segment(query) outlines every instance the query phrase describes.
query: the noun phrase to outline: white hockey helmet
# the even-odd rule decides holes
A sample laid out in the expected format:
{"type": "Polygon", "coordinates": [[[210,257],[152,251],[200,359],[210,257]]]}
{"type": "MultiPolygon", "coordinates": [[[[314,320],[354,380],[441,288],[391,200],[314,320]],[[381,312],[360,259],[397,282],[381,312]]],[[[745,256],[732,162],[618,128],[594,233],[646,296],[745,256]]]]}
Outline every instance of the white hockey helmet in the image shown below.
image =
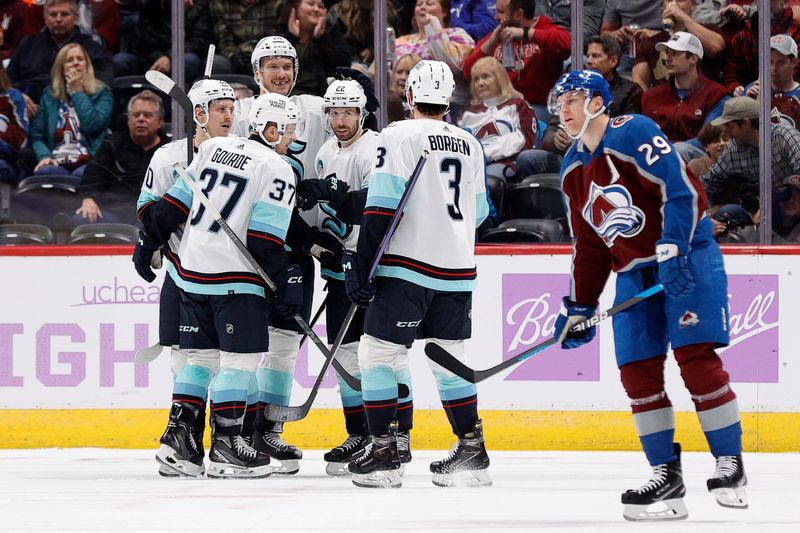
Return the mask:
{"type": "Polygon", "coordinates": [[[362,126],[367,114],[366,107],[367,99],[363,87],[356,80],[334,80],[328,87],[325,93],[323,108],[327,116],[329,108],[359,108],[360,118],[359,124],[362,126]]]}
{"type": "Polygon", "coordinates": [[[200,106],[206,117],[205,123],[200,123],[194,115],[193,119],[200,127],[205,127],[208,121],[209,116],[208,112],[210,103],[217,100],[226,99],[236,100],[235,93],[231,86],[225,81],[210,79],[202,79],[195,82],[190,89],[187,96],[194,107],[200,106]]]}
{"type": "Polygon", "coordinates": [[[257,132],[264,142],[273,147],[278,144],[283,136],[286,132],[288,125],[297,124],[299,117],[299,109],[288,97],[275,93],[265,93],[255,99],[248,115],[248,119],[251,132],[257,132]],[[278,140],[271,142],[266,139],[263,134],[264,130],[269,123],[275,123],[277,127],[279,135],[278,140]]]}
{"type": "Polygon", "coordinates": [[[255,80],[261,89],[265,90],[262,84],[260,73],[260,66],[262,58],[271,57],[285,57],[293,59],[294,73],[289,93],[293,88],[298,76],[299,68],[299,63],[296,50],[292,44],[285,38],[280,36],[268,36],[259,40],[251,54],[251,64],[253,71],[255,80]]]}
{"type": "Polygon", "coordinates": [[[413,91],[413,103],[425,103],[448,106],[450,99],[455,88],[455,83],[453,75],[448,65],[444,62],[431,60],[422,60],[413,67],[408,76],[405,86],[407,101],[409,91],[413,91]]]}

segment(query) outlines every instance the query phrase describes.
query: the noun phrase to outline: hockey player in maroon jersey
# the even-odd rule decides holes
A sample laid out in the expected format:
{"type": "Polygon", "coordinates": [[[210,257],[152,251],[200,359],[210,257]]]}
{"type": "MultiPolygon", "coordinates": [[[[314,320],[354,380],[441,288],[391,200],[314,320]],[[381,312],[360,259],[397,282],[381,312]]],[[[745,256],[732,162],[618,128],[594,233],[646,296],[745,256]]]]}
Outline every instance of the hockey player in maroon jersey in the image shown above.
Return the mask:
{"type": "Polygon", "coordinates": [[[711,234],[711,223],[704,213],[707,201],[702,184],[687,168],[655,122],[641,115],[624,115],[611,119],[607,112],[612,96],[607,82],[597,71],[581,70],[562,75],[551,93],[551,113],[557,113],[565,130],[576,142],[565,155],[561,168],[563,193],[574,243],[571,289],[555,326],[555,335],[565,349],[575,348],[593,339],[595,326],[582,333],[572,333],[569,328],[593,314],[610,271],[617,272],[615,305],[659,282],[664,291],[613,318],[616,357],[623,385],[630,400],[637,432],[653,474],[647,484],[623,493],[624,517],[630,520],[686,519],[679,443],[674,443],[674,411],[664,389],[664,365],[667,349],[671,347],[716,463],[716,471],[706,484],[721,506],[746,508],[745,477],[741,454],[741,425],[737,400],[715,349],[729,344],[726,276],[720,251],[711,234]]]}

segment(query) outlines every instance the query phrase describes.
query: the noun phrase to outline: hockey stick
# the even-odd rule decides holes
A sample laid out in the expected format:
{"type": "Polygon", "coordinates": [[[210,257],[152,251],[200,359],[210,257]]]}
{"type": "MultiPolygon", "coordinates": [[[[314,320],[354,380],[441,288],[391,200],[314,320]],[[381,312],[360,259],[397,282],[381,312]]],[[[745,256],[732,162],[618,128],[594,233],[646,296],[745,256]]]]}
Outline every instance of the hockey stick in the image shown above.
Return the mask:
{"type": "MultiPolygon", "coordinates": [[[[327,293],[325,297],[320,305],[316,313],[309,324],[309,326],[312,330],[327,305],[327,301],[329,296],[327,293]]],[[[302,347],[308,337],[305,333],[301,338],[299,346],[302,347]]]]}
{"type": "Polygon", "coordinates": [[[215,44],[210,44],[208,48],[207,57],[204,72],[204,78],[210,79],[213,66],[213,62],[215,53],[215,44]]]}
{"type": "Polygon", "coordinates": [[[194,151],[193,140],[194,124],[194,108],[185,91],[176,84],[170,77],[163,73],[155,70],[150,70],[145,73],[146,80],[176,101],[183,110],[185,115],[187,142],[187,166],[192,162],[194,151]]]}
{"type": "MultiPolygon", "coordinates": [[[[197,196],[215,218],[222,228],[226,228],[226,232],[246,259],[251,264],[267,283],[269,289],[276,293],[276,286],[260,268],[250,254],[246,247],[230,228],[213,205],[207,199],[184,169],[177,165],[179,174],[195,193],[201,193],[197,196]]],[[[160,72],[151,69],[145,75],[147,80],[160,90],[175,100],[183,109],[187,117],[193,117],[194,107],[185,92],[170,78],[160,72]]],[[[323,353],[327,355],[326,347],[318,337],[298,314],[294,317],[306,336],[310,336],[315,344],[323,353]]],[[[360,380],[351,375],[342,367],[338,361],[333,361],[334,368],[348,385],[355,390],[361,390],[360,380]]],[[[190,136],[187,141],[188,153],[188,163],[192,162],[193,148],[190,136]]],[[[209,57],[214,59],[209,48],[209,57]]],[[[209,69],[209,62],[207,58],[206,68],[209,69]]]]}
{"type": "Polygon", "coordinates": [[[142,349],[136,352],[135,357],[135,363],[148,363],[152,361],[158,357],[161,353],[164,347],[159,342],[155,342],[157,343],[147,348],[142,349]]]}
{"type": "MultiPolygon", "coordinates": [[[[278,294],[278,287],[261,267],[249,251],[246,246],[227,223],[220,213],[206,196],[184,168],[177,164],[173,168],[192,190],[199,200],[235,245],[243,257],[264,281],[268,287],[274,294],[278,294]]],[[[293,317],[303,331],[320,350],[324,355],[332,357],[325,345],[298,313],[293,317]]],[[[347,384],[356,390],[360,390],[361,386],[360,381],[348,373],[337,361],[335,367],[347,384]]]]}
{"type": "MultiPolygon", "coordinates": [[[[316,380],[306,401],[298,406],[283,406],[268,404],[265,410],[265,417],[270,420],[277,421],[295,421],[304,418],[307,414],[317,394],[326,372],[348,329],[357,310],[357,304],[351,304],[343,323],[338,333],[331,350],[316,380]]],[[[427,160],[429,154],[426,149],[419,159],[412,173],[387,230],[373,259],[369,270],[367,279],[372,280],[382,257],[385,252],[401,218],[411,193],[427,160]]],[[[409,392],[406,384],[398,384],[398,397],[408,396],[409,392]]]]}
{"type": "MultiPolygon", "coordinates": [[[[425,347],[425,353],[430,359],[451,372],[471,383],[478,383],[516,364],[524,361],[558,342],[556,338],[551,338],[523,352],[506,360],[499,364],[484,370],[476,370],[469,367],[438,345],[434,343],[428,343],[425,347]]],[[[577,332],[584,331],[605,319],[613,316],[660,292],[664,287],[660,284],[656,284],[619,304],[577,324],[571,328],[571,332],[577,332]]]]}

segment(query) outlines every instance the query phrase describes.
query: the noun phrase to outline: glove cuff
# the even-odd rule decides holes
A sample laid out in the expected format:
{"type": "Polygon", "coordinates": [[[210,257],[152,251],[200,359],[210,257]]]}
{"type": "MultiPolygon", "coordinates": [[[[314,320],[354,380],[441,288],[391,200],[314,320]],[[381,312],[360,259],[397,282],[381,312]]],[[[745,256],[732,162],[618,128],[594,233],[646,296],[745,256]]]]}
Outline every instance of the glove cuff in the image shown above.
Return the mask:
{"type": "Polygon", "coordinates": [[[598,305],[588,305],[575,302],[566,297],[562,298],[562,305],[561,309],[562,313],[568,316],[581,315],[579,316],[589,317],[593,315],[598,305]]]}
{"type": "Polygon", "coordinates": [[[688,243],[683,242],[672,239],[662,239],[656,242],[656,248],[657,262],[661,263],[674,257],[687,255],[689,251],[689,247],[688,243]]]}

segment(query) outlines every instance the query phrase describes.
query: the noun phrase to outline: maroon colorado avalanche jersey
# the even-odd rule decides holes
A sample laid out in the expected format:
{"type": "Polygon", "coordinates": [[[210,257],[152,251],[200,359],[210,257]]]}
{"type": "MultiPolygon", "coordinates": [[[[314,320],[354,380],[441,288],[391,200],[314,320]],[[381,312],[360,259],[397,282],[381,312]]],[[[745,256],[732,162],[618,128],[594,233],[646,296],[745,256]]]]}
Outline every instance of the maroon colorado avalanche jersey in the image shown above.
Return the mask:
{"type": "Polygon", "coordinates": [[[707,201],[704,189],[699,179],[690,172],[655,122],[641,115],[624,115],[612,119],[599,145],[593,153],[589,152],[581,141],[572,146],[564,158],[561,169],[562,185],[572,236],[575,241],[572,275],[571,300],[585,304],[596,304],[611,270],[625,272],[656,263],[656,242],[663,239],[678,245],[681,254],[687,253],[691,243],[711,238],[710,224],[697,225],[704,215],[707,201]]]}

